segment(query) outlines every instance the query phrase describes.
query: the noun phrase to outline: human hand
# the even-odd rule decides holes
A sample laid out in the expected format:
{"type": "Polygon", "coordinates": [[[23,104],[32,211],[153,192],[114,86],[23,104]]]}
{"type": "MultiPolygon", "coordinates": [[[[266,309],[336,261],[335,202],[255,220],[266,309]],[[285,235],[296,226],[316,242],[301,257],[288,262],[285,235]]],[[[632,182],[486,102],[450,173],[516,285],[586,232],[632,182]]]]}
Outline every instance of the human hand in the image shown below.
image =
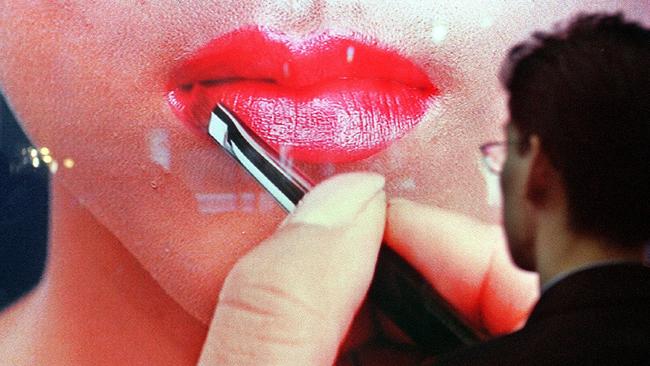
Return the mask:
{"type": "MultiPolygon", "coordinates": [[[[373,274],[377,255],[384,231],[386,208],[383,177],[371,174],[355,173],[336,177],[316,187],[272,237],[266,240],[237,263],[224,285],[200,360],[199,365],[247,364],[262,365],[309,365],[352,364],[350,359],[335,360],[345,339],[355,314],[362,304],[373,274]]],[[[507,265],[495,251],[504,248],[485,243],[498,231],[462,216],[397,199],[391,206],[385,239],[430,280],[466,318],[491,330],[503,331],[524,319],[531,301],[522,301],[517,296],[531,288],[532,282],[521,281],[522,286],[508,287],[505,298],[495,291],[507,283],[507,277],[491,274],[493,270],[507,265]],[[497,311],[499,306],[516,309],[512,314],[503,316],[497,311]],[[482,301],[493,301],[495,306],[486,305],[482,301]],[[500,326],[499,318],[506,323],[500,326]]],[[[395,354],[395,348],[388,352],[375,345],[361,347],[355,357],[361,364],[385,364],[388,356],[402,364],[414,363],[421,355],[395,354]]],[[[384,329],[382,333],[395,336],[396,332],[384,329]]],[[[372,339],[369,331],[360,338],[372,339]]],[[[509,280],[516,282],[525,277],[516,277],[509,280]]]]}
{"type": "Polygon", "coordinates": [[[334,361],[339,347],[364,297],[371,280],[384,229],[386,206],[383,177],[373,174],[355,173],[335,177],[318,186],[305,196],[302,202],[274,234],[238,261],[224,283],[199,365],[331,365],[334,361]]]}

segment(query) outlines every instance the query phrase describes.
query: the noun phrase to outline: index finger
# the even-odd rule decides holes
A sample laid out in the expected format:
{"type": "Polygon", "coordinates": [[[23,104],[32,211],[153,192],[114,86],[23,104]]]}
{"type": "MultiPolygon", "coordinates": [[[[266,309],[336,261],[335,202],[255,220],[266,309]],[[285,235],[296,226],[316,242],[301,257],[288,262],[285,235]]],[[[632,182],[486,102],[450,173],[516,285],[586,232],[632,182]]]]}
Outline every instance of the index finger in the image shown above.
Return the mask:
{"type": "Polygon", "coordinates": [[[522,324],[537,297],[537,284],[535,275],[517,269],[509,259],[501,228],[493,225],[489,225],[464,215],[402,199],[395,199],[390,202],[385,236],[386,242],[417,269],[448,302],[466,319],[475,326],[488,329],[493,335],[512,331],[522,324]]]}

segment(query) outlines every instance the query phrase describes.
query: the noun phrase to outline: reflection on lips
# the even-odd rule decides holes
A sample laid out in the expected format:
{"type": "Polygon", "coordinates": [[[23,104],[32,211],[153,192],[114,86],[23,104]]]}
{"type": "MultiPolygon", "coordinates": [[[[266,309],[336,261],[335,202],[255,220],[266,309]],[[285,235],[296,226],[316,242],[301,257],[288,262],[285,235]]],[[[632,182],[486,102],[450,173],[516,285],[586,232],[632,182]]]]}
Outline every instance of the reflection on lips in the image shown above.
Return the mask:
{"type": "Polygon", "coordinates": [[[227,34],[209,43],[171,73],[168,89],[168,101],[177,115],[190,126],[204,135],[211,108],[220,102],[232,111],[259,136],[285,156],[307,162],[348,162],[364,158],[386,147],[392,141],[402,136],[419,122],[430,101],[438,92],[425,73],[410,61],[395,52],[379,48],[376,43],[353,36],[344,37],[327,33],[322,33],[299,40],[261,28],[246,28],[227,34]]]}

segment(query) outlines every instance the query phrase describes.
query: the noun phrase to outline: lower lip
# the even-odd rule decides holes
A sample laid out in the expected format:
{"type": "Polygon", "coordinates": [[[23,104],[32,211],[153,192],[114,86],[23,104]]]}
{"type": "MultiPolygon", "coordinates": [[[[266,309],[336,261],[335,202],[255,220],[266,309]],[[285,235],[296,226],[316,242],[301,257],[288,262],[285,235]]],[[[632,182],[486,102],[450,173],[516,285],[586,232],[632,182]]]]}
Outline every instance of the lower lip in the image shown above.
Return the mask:
{"type": "Polygon", "coordinates": [[[234,81],[216,84],[200,83],[171,90],[167,97],[173,109],[180,118],[201,135],[207,136],[207,124],[211,110],[217,103],[221,103],[234,113],[237,117],[285,158],[314,163],[340,163],[361,160],[384,149],[393,141],[400,138],[418,123],[429,105],[432,95],[431,91],[409,87],[397,82],[388,80],[342,79],[319,84],[305,89],[288,88],[262,81],[248,80],[234,81]]]}

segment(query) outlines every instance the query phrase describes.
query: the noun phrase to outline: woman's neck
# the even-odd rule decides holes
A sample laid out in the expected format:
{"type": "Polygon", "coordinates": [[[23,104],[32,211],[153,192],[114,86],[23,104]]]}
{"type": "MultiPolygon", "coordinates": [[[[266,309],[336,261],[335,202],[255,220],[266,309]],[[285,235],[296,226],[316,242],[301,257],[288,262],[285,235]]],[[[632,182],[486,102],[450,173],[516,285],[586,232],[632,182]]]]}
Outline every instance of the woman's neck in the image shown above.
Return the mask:
{"type": "Polygon", "coordinates": [[[19,364],[66,364],[87,365],[110,364],[195,365],[207,331],[206,326],[188,314],[167,295],[113,235],[94,218],[55,178],[52,185],[51,216],[48,262],[44,276],[39,286],[0,317],[0,359],[14,359],[19,364]]]}

